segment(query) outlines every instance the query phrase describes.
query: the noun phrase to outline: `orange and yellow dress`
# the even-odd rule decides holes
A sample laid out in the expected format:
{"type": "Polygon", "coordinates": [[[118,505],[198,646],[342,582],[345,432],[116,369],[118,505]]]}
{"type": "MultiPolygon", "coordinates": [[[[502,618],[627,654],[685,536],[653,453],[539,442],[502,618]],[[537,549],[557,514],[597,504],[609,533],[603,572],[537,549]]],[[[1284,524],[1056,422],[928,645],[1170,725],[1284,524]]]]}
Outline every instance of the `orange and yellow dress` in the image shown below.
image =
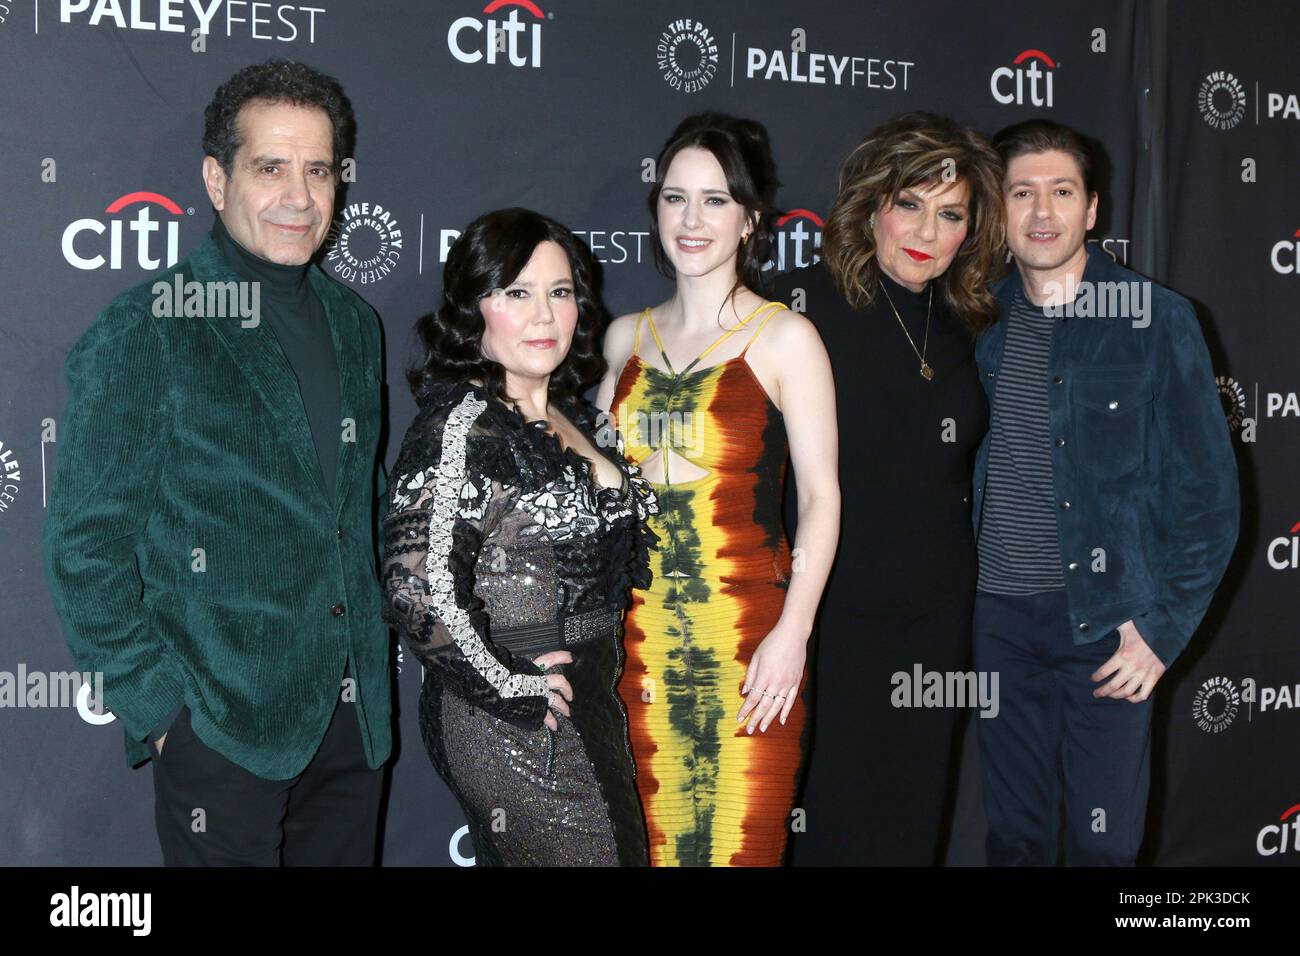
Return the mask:
{"type": "Polygon", "coordinates": [[[735,717],[743,702],[740,691],[753,651],[779,620],[791,573],[791,556],[780,515],[788,448],[783,418],[746,361],[745,353],[771,316],[786,306],[768,302],[723,335],[680,372],[673,371],[648,308],[638,320],[633,353],[618,378],[609,414],[623,437],[626,455],[653,485],[661,510],[649,520],[661,543],[652,558],[653,582],[648,590],[636,590],[625,620],[626,667],[618,687],[629,713],[629,729],[649,835],[653,866],[780,865],[804,755],[805,700],[797,699],[785,726],[773,719],[767,731],[749,735],[735,717]],[[755,328],[741,355],[715,365],[697,367],[704,357],[737,330],[755,328]],[[638,355],[643,324],[649,327],[668,371],[646,364],[638,355]],[[670,480],[669,457],[680,466],[682,458],[708,473],[688,481],[670,480]],[[662,448],[661,461],[645,461],[662,448]]]}

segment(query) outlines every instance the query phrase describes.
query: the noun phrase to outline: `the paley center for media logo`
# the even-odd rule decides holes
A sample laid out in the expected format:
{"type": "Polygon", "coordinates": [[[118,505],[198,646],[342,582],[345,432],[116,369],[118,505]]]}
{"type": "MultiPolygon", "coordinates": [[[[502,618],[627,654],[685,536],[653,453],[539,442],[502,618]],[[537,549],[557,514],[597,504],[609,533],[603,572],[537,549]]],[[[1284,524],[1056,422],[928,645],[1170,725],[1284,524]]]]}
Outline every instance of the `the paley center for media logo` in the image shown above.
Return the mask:
{"type": "MultiPolygon", "coordinates": [[[[1251,102],[1246,83],[1227,70],[1215,70],[1206,75],[1199,85],[1196,95],[1197,108],[1205,123],[1216,130],[1224,131],[1234,129],[1246,118],[1251,102]]],[[[1261,90],[1259,81],[1254,81],[1254,123],[1259,126],[1266,121],[1300,120],[1300,94],[1292,91],[1272,89],[1261,90]]]]}
{"type": "Polygon", "coordinates": [[[717,74],[720,60],[719,44],[715,35],[709,28],[698,20],[690,18],[680,18],[672,21],[661,33],[656,44],[656,61],[664,81],[674,90],[686,93],[694,93],[704,89],[717,74]]]}
{"type": "Polygon", "coordinates": [[[404,251],[404,237],[394,212],[383,204],[367,202],[350,202],[341,209],[332,225],[326,240],[326,268],[341,280],[351,284],[372,285],[385,278],[397,268],[404,251]]]}
{"type": "Polygon", "coordinates": [[[1271,683],[1263,686],[1253,677],[1243,677],[1235,681],[1227,676],[1215,675],[1204,680],[1193,696],[1191,715],[1198,728],[1207,734],[1218,735],[1228,730],[1243,713],[1247,724],[1259,721],[1271,721],[1277,717],[1290,720],[1300,708],[1300,683],[1271,683]]]}

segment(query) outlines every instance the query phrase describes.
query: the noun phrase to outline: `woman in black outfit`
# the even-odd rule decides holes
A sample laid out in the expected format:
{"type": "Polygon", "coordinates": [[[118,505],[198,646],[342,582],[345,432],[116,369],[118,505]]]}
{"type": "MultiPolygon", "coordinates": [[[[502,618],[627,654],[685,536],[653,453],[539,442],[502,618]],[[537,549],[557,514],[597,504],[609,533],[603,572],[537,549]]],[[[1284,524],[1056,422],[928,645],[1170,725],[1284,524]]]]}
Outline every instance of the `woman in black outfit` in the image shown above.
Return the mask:
{"type": "Polygon", "coordinates": [[[956,730],[963,711],[954,707],[898,706],[920,700],[916,673],[967,671],[976,566],[969,505],[972,456],[987,428],[988,410],[973,357],[974,336],[997,318],[997,307],[986,286],[1000,268],[1005,233],[999,157],[979,135],[944,117],[909,112],[874,129],[842,165],[839,192],[824,228],[820,262],[778,279],[777,296],[812,317],[831,355],[840,420],[842,530],[836,562],[826,589],[817,643],[813,745],[803,796],[805,831],[794,836],[794,864],[934,865],[947,837],[946,800],[954,782],[956,730]]]}
{"type": "Polygon", "coordinates": [[[422,734],[436,768],[463,806],[479,865],[648,865],[645,823],[637,794],[625,712],[615,689],[623,663],[621,618],[633,588],[650,585],[648,548],[656,543],[644,520],[658,509],[653,492],[582,394],[605,370],[596,340],[600,315],[588,252],[563,225],[525,209],[489,213],[472,223],[452,248],[445,268],[442,306],[418,327],[428,355],[410,377],[420,408],[403,441],[390,481],[383,570],[386,615],[424,669],[419,715],[422,734]]]}

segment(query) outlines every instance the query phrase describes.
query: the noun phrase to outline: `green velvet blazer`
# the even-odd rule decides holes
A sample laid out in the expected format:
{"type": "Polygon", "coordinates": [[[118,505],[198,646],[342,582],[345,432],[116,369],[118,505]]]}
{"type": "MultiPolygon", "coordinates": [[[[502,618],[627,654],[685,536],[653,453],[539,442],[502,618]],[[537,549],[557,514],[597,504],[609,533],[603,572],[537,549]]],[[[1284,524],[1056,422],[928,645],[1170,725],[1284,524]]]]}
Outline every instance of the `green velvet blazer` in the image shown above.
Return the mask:
{"type": "Polygon", "coordinates": [[[382,620],[376,540],[386,482],[380,458],[383,365],[378,317],[357,295],[312,266],[308,277],[328,316],[340,377],[340,446],[335,489],[327,493],[294,373],[268,325],[234,318],[155,316],[155,283],[238,281],[209,235],[187,259],[115,298],[78,341],[65,362],[69,394],[42,540],[49,587],[77,668],[103,674],[104,702],[124,727],[127,762],[134,766],[151,756],[146,737],[181,701],[189,706],[193,729],[204,743],[260,777],[286,780],[303,770],[319,746],[341,693],[356,702],[368,764],[378,768],[390,755],[390,636],[382,620]]]}

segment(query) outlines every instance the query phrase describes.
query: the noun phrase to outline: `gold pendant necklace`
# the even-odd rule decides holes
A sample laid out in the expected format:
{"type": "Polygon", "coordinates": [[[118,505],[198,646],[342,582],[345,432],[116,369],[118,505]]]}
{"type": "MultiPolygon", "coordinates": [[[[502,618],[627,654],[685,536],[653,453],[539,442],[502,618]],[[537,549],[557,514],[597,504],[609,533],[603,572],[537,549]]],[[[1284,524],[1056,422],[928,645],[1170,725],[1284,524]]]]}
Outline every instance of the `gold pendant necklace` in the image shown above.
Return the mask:
{"type": "Polygon", "coordinates": [[[927,381],[932,380],[934,376],[934,369],[926,362],[926,354],[928,350],[928,335],[930,327],[931,308],[933,297],[933,285],[931,285],[927,308],[927,315],[924,340],[922,350],[917,350],[914,342],[895,306],[882,280],[879,285],[885,293],[888,302],[908,341],[920,361],[919,373],[927,381]]]}

